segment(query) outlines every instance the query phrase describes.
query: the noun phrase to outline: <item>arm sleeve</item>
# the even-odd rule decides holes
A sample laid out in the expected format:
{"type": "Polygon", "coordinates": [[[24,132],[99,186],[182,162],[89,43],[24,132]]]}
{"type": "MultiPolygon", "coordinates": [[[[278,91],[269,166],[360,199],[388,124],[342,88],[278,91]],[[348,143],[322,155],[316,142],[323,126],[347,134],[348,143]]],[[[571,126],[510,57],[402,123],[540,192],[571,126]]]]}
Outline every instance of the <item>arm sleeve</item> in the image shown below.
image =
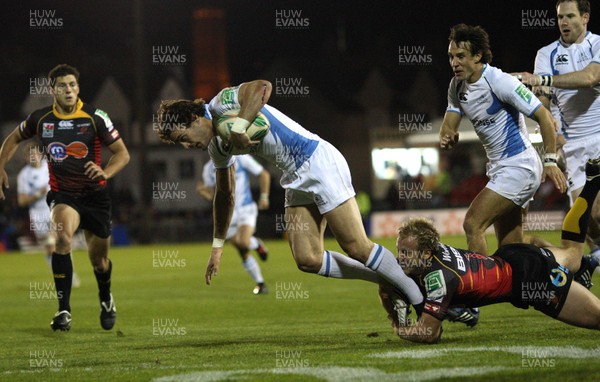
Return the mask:
{"type": "MultiPolygon", "coordinates": [[[[19,125],[19,132],[22,139],[28,139],[36,135],[37,135],[37,129],[38,119],[34,112],[23,121],[19,125]]],[[[47,129],[54,129],[54,124],[49,124],[43,128],[47,129]]]]}
{"type": "Polygon", "coordinates": [[[450,83],[448,90],[448,104],[446,112],[452,112],[457,113],[462,116],[463,114],[462,110],[460,106],[458,92],[458,82],[454,77],[450,83]]]}
{"type": "Polygon", "coordinates": [[[217,117],[221,116],[225,113],[230,110],[240,109],[239,96],[238,98],[239,89],[243,84],[233,87],[229,87],[222,90],[212,99],[208,105],[209,112],[213,117],[217,117]]]}
{"type": "Polygon", "coordinates": [[[541,75],[553,75],[552,67],[549,56],[546,50],[540,49],[537,53],[535,60],[534,67],[534,74],[541,75]]]}
{"type": "Polygon", "coordinates": [[[242,167],[249,172],[255,176],[258,176],[264,169],[262,165],[249,155],[241,155],[237,157],[237,158],[242,167]]]}
{"type": "Polygon", "coordinates": [[[593,57],[591,61],[592,62],[599,64],[600,64],[600,39],[596,39],[592,47],[594,53],[593,57]]]}
{"type": "Polygon", "coordinates": [[[516,108],[520,112],[528,116],[533,115],[538,108],[542,105],[541,102],[528,88],[512,75],[503,72],[494,83],[492,90],[499,100],[516,108]]]}
{"type": "Polygon", "coordinates": [[[107,113],[97,108],[95,112],[96,131],[98,136],[100,140],[104,145],[109,146],[120,138],[120,134],[115,128],[107,113]]]}
{"type": "Polygon", "coordinates": [[[425,289],[424,311],[440,320],[444,320],[447,314],[448,308],[450,307],[452,299],[458,287],[459,282],[455,274],[445,269],[439,269],[429,273],[423,278],[425,289]]]}

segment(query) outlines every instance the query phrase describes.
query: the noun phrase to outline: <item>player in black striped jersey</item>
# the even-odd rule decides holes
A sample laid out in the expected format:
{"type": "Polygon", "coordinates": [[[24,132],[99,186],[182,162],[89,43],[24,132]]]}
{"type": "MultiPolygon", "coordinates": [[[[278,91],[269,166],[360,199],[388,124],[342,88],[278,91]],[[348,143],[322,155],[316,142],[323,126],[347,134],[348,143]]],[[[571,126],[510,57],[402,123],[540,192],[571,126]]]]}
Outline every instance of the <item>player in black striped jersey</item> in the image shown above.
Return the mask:
{"type": "Polygon", "coordinates": [[[408,326],[401,326],[396,318],[398,314],[391,310],[390,297],[394,292],[381,287],[380,294],[383,304],[392,319],[394,330],[404,339],[416,342],[435,343],[441,338],[442,322],[447,316],[449,308],[454,306],[475,307],[508,301],[517,307],[525,309],[531,306],[549,316],[575,326],[600,330],[600,299],[578,283],[572,283],[573,279],[586,270],[581,268],[584,245],[592,205],[600,189],[600,158],[588,161],[586,168],[586,183],[581,193],[563,221],[561,247],[543,248],[526,244],[511,244],[499,247],[493,255],[488,257],[467,250],[457,249],[439,242],[439,233],[429,220],[417,218],[403,223],[399,229],[397,241],[398,259],[406,273],[416,280],[425,298],[423,309],[418,322],[408,326]]]}
{"type": "Polygon", "coordinates": [[[41,140],[50,170],[50,190],[46,199],[51,208],[52,230],[56,239],[55,250],[52,255],[52,265],[59,307],[51,323],[52,330],[69,330],[71,326],[71,315],[70,298],[73,269],[70,255],[73,236],[78,227],[84,230],[90,258],[98,284],[101,309],[100,320],[102,328],[108,330],[114,327],[116,311],[110,288],[112,264],[108,258],[111,230],[111,202],[106,189],[106,182],[122,170],[129,160],[129,153],[119,134],[106,113],[79,100],[79,72],[69,65],[61,64],[52,69],[48,75],[54,100],[53,105],[34,111],[5,139],[0,150],[0,200],[5,198],[2,186],[8,188],[8,177],[4,169],[20,142],[36,136],[41,140]],[[100,159],[101,145],[105,145],[113,153],[108,162],[103,168],[100,159]]]}

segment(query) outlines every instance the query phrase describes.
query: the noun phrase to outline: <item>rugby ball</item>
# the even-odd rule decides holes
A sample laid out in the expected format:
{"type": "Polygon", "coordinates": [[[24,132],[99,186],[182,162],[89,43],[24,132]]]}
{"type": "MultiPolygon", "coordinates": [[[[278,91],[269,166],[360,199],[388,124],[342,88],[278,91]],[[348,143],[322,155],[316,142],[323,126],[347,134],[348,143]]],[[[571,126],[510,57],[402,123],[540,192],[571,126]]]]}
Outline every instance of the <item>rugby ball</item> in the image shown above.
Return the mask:
{"type": "MultiPolygon", "coordinates": [[[[267,134],[270,128],[270,123],[266,116],[262,113],[260,111],[246,131],[246,133],[251,140],[256,141],[261,141],[267,134]]],[[[239,110],[230,110],[217,118],[215,125],[218,134],[225,142],[229,141],[231,130],[239,112],[239,110]]]]}

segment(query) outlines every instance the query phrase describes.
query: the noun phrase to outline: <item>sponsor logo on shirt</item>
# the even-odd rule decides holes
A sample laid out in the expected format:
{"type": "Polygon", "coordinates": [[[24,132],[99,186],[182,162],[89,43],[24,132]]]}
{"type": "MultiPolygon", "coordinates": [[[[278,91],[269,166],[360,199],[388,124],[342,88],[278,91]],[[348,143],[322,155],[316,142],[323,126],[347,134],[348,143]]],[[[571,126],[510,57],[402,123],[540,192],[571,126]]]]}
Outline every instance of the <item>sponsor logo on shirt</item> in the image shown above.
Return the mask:
{"type": "Polygon", "coordinates": [[[327,201],[322,198],[323,197],[317,194],[314,194],[315,205],[316,204],[318,206],[322,206],[328,203],[327,202],[327,201]]]}
{"type": "Polygon", "coordinates": [[[568,280],[567,275],[569,273],[568,269],[567,269],[561,265],[558,266],[558,267],[551,270],[550,280],[555,286],[560,287],[564,286],[568,280]]]}
{"type": "Polygon", "coordinates": [[[69,130],[74,128],[74,125],[72,120],[61,120],[58,125],[58,130],[69,130]]]}
{"type": "Polygon", "coordinates": [[[482,127],[486,127],[496,123],[496,122],[494,117],[485,119],[479,120],[477,120],[473,122],[473,125],[475,129],[482,127]]]}
{"type": "Polygon", "coordinates": [[[488,99],[487,94],[483,94],[476,100],[476,104],[480,104],[488,102],[489,98],[488,99]]]}
{"type": "Polygon", "coordinates": [[[68,145],[58,142],[54,142],[48,145],[48,153],[52,160],[59,162],[67,158],[67,156],[71,156],[77,159],[82,159],[86,157],[88,153],[88,147],[83,143],[78,141],[74,141],[68,145]]]}
{"type": "Polygon", "coordinates": [[[109,117],[107,113],[102,110],[98,109],[96,109],[95,114],[102,118],[104,121],[107,129],[110,131],[113,129],[113,124],[109,117]]]}
{"type": "Polygon", "coordinates": [[[234,105],[235,88],[228,88],[224,90],[223,90],[220,97],[220,100],[223,105],[234,105]]]}
{"type": "Polygon", "coordinates": [[[569,63],[568,58],[568,54],[559,54],[556,56],[555,65],[565,65],[569,63]]]}
{"type": "Polygon", "coordinates": [[[579,56],[577,60],[577,62],[578,64],[583,62],[587,62],[586,63],[592,59],[591,55],[590,57],[586,52],[579,52],[579,56]]]}
{"type": "Polygon", "coordinates": [[[48,146],[48,153],[52,159],[56,161],[60,161],[64,160],[67,156],[66,147],[64,144],[58,142],[54,142],[49,145],[48,146]]]}
{"type": "Polygon", "coordinates": [[[447,294],[446,284],[444,276],[442,270],[437,270],[426,275],[424,279],[426,292],[428,298],[433,300],[437,299],[442,298],[447,294]]]}
{"type": "Polygon", "coordinates": [[[521,98],[529,104],[530,104],[533,96],[533,94],[525,85],[521,84],[515,89],[515,91],[519,96],[521,98]]]}

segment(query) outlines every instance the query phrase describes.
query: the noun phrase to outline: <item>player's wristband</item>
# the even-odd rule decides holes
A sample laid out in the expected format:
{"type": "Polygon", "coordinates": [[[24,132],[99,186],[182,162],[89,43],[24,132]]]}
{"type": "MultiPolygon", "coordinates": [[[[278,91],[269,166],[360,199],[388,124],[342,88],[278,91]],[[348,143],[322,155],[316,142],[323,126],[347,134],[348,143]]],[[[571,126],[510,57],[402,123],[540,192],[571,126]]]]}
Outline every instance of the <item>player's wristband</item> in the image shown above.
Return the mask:
{"type": "Polygon", "coordinates": [[[268,200],[269,198],[269,194],[267,193],[261,193],[259,199],[260,200],[268,200]]]}
{"type": "Polygon", "coordinates": [[[558,156],[558,154],[554,153],[546,153],[545,155],[544,153],[543,159],[544,167],[548,167],[557,166],[558,156]]]}
{"type": "Polygon", "coordinates": [[[212,248],[222,248],[224,244],[225,240],[223,239],[213,238],[212,248]]]}
{"type": "Polygon", "coordinates": [[[551,87],[553,84],[553,76],[549,75],[541,75],[543,76],[539,76],[540,82],[540,86],[547,86],[551,87]]]}
{"type": "Polygon", "coordinates": [[[231,132],[237,133],[240,134],[244,134],[250,125],[252,123],[240,117],[237,117],[233,125],[232,124],[231,132]]]}

